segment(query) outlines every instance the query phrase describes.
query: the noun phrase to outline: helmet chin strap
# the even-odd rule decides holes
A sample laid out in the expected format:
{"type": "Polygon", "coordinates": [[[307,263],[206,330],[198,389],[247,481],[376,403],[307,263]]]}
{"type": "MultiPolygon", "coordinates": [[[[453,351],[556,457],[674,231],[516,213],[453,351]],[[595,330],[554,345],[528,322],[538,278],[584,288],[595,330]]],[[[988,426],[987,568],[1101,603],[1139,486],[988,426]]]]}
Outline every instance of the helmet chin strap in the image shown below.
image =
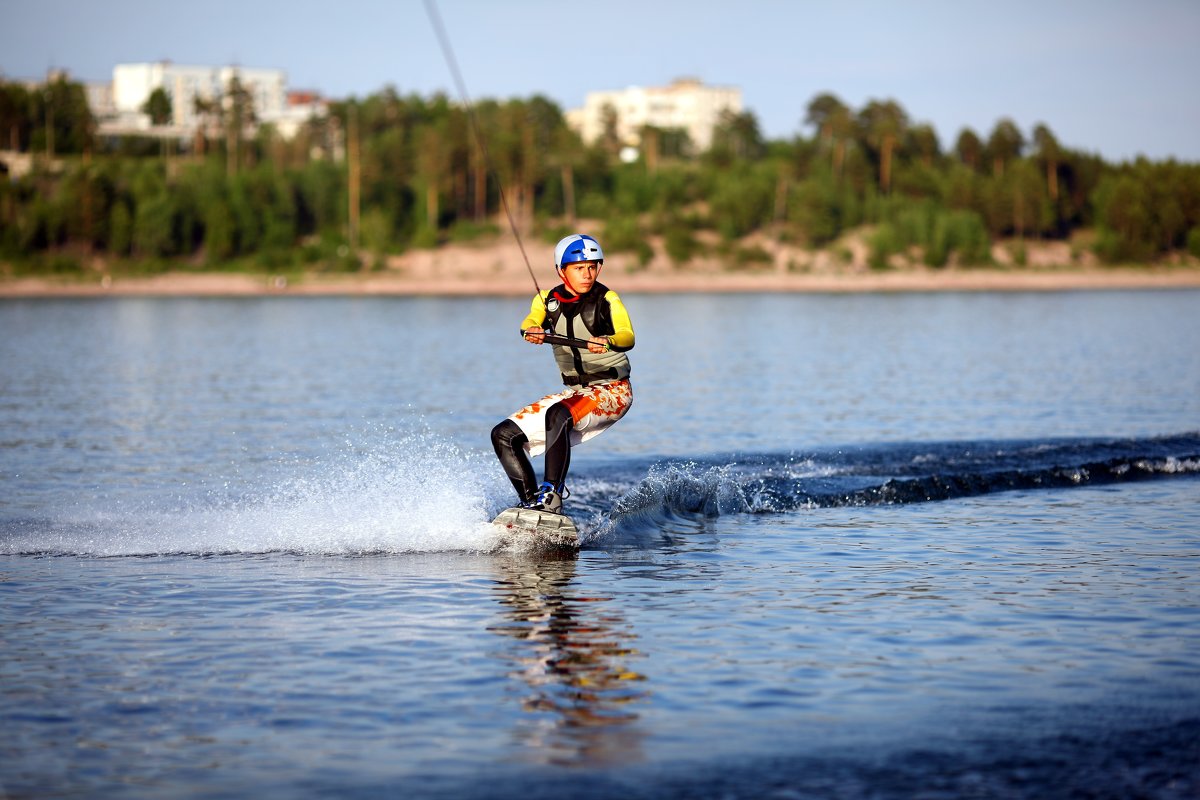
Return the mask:
{"type": "Polygon", "coordinates": [[[567,291],[573,295],[571,298],[564,298],[554,293],[560,301],[571,302],[578,298],[579,295],[570,284],[566,277],[564,270],[558,269],[557,271],[559,277],[567,291]]]}

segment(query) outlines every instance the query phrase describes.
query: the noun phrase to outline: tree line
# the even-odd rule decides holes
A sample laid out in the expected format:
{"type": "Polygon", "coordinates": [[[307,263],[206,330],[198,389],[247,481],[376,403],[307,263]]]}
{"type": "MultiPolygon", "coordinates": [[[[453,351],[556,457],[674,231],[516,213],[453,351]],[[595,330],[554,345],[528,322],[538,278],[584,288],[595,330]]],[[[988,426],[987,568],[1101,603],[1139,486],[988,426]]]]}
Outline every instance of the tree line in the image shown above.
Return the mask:
{"type": "MultiPolygon", "coordinates": [[[[698,154],[684,131],[644,127],[637,160],[623,159],[613,114],[598,142],[586,146],[566,124],[560,107],[544,97],[480,101],[473,110],[487,153],[472,138],[468,112],[443,96],[402,95],[390,87],[369,96],[332,103],[327,116],[311,120],[290,140],[255,120],[248,93],[234,82],[226,95],[195,109],[204,119],[193,141],[100,136],[81,85],[60,78],[36,89],[0,82],[0,148],[34,158],[30,174],[0,182],[0,258],[20,271],[72,271],[97,254],[133,270],[185,263],[201,268],[240,264],[262,269],[360,269],[378,265],[387,254],[498,233],[502,195],[523,232],[554,240],[582,218],[601,221],[606,249],[631,253],[643,265],[652,255],[647,237],[660,236],[668,257],[680,266],[713,247],[731,266],[765,260],[766,253],[741,243],[756,233],[814,248],[831,245],[845,232],[869,224],[870,262],[883,268],[894,253],[914,254],[931,266],[989,264],[992,243],[1000,239],[1069,240],[1078,232],[1093,232],[1088,245],[1107,262],[1148,262],[1185,249],[1200,258],[1200,165],[1142,159],[1118,165],[1063,145],[1045,123],[1026,134],[1006,118],[984,134],[964,127],[952,143],[942,143],[931,125],[913,120],[894,100],[871,100],[858,110],[825,92],[798,109],[798,120],[812,135],[769,141],[751,112],[724,116],[707,151],[698,154]]],[[[170,97],[154,94],[144,110],[159,122],[170,118],[170,97]]]]}

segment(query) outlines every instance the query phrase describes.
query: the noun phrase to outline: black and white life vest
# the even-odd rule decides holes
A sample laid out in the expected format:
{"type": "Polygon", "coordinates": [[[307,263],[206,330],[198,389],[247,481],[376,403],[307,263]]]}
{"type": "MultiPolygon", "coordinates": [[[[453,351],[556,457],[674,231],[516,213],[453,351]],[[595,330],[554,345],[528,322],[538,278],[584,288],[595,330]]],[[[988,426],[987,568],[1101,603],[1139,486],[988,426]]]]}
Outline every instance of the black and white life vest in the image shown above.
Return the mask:
{"type": "MultiPolygon", "coordinates": [[[[610,336],[616,332],[608,299],[611,290],[598,282],[584,295],[574,295],[562,283],[547,292],[544,299],[546,314],[542,327],[557,334],[583,340],[598,336],[610,336]]],[[[587,385],[604,381],[624,379],[630,375],[630,362],[625,353],[629,348],[611,347],[607,353],[594,354],[586,349],[553,345],[554,355],[565,385],[587,385]]]]}

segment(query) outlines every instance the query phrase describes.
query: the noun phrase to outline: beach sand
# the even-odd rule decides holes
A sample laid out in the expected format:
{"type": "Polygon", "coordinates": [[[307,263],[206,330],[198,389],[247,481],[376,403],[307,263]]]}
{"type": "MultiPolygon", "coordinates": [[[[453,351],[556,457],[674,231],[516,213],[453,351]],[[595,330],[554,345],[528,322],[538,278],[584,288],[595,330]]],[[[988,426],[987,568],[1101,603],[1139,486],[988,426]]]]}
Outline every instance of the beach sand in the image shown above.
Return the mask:
{"type": "MultiPolygon", "coordinates": [[[[1027,266],[934,269],[922,266],[901,265],[881,271],[866,268],[865,253],[856,252],[849,263],[837,263],[827,252],[775,249],[773,263],[733,270],[715,259],[700,259],[679,269],[660,255],[642,267],[628,254],[611,254],[599,279],[621,293],[817,293],[979,291],[1048,291],[1200,287],[1200,267],[1193,263],[1136,267],[1103,267],[1092,261],[1062,265],[1071,258],[1051,245],[1031,249],[1027,266]]],[[[533,281],[520,248],[510,239],[483,245],[450,245],[388,257],[384,268],[354,273],[257,274],[226,272],[175,271],[143,278],[107,274],[102,263],[94,264],[88,275],[57,279],[50,277],[0,278],[0,297],[331,295],[395,296],[532,295],[533,281]]],[[[549,247],[538,241],[526,246],[538,284],[545,290],[558,283],[551,263],[545,263],[549,247]]],[[[999,264],[1005,260],[1003,246],[993,250],[999,264]]]]}

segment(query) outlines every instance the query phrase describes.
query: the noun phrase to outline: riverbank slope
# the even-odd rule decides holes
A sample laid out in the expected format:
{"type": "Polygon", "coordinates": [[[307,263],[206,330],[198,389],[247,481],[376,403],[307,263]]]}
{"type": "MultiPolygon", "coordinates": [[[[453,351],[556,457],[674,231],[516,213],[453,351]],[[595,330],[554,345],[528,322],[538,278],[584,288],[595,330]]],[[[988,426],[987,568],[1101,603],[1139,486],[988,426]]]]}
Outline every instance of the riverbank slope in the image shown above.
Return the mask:
{"type": "MultiPolygon", "coordinates": [[[[834,249],[809,251],[763,241],[756,250],[767,257],[750,265],[730,268],[728,258],[709,254],[678,268],[655,247],[655,256],[644,264],[625,252],[609,254],[601,280],[625,293],[766,292],[838,293],[843,292],[1025,291],[1200,287],[1200,262],[1184,256],[1165,264],[1114,267],[1101,265],[1093,258],[1074,255],[1065,243],[1023,243],[1023,265],[1014,264],[1012,245],[998,244],[993,249],[993,266],[929,268],[913,260],[895,259],[886,269],[870,269],[862,239],[851,239],[834,249]]],[[[152,275],[123,274],[98,260],[82,273],[68,276],[0,277],[0,297],[303,295],[527,295],[534,288],[522,249],[508,237],[484,244],[454,244],[375,259],[375,268],[352,272],[305,271],[255,272],[209,271],[182,265],[179,269],[152,275]]],[[[544,290],[557,283],[547,246],[537,241],[525,245],[537,281],[544,290]]]]}

